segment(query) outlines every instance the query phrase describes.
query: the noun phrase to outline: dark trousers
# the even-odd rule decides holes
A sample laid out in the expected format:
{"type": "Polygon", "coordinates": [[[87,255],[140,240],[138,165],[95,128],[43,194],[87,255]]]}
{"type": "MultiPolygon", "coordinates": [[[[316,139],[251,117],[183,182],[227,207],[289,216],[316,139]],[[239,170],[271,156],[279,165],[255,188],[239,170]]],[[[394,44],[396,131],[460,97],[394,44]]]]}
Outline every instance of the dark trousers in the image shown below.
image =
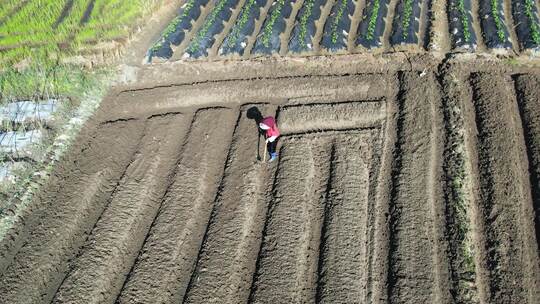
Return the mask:
{"type": "Polygon", "coordinates": [[[275,142],[269,142],[267,143],[267,147],[269,154],[275,153],[276,151],[277,143],[278,139],[277,139],[275,140],[273,141],[275,142]]]}

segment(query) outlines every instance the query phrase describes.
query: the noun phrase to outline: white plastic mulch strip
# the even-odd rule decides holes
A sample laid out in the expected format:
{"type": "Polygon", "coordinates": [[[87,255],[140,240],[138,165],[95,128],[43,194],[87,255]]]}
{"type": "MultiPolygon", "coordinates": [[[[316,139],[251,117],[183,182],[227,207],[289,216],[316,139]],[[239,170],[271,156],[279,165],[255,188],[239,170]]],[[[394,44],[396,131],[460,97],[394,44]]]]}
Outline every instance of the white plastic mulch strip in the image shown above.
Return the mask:
{"type": "Polygon", "coordinates": [[[0,132],[0,153],[5,153],[9,155],[27,154],[31,154],[31,149],[32,144],[40,142],[43,137],[43,132],[40,130],[31,130],[27,131],[16,131],[0,132]]]}
{"type": "Polygon", "coordinates": [[[28,121],[46,121],[51,119],[53,114],[58,110],[58,99],[50,99],[45,101],[22,101],[7,103],[3,105],[0,105],[0,122],[9,122],[22,123],[28,121]]]}

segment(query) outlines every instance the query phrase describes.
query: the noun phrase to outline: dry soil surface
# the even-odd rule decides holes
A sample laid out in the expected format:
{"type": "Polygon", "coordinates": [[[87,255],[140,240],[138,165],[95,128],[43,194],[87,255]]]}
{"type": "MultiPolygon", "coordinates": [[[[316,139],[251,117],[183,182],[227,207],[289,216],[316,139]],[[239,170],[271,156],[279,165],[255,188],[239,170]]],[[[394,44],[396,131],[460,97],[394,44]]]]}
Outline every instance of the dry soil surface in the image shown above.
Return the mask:
{"type": "Polygon", "coordinates": [[[137,68],[137,81],[114,88],[37,197],[28,206],[14,205],[11,212],[18,211],[0,240],[0,303],[126,303],[540,303],[539,237],[540,190],[540,70],[491,60],[450,58],[441,63],[428,58],[374,58],[354,57],[294,59],[220,63],[178,63],[137,68]],[[278,145],[279,157],[274,163],[261,163],[264,142],[257,130],[257,114],[276,116],[282,132],[278,145]]]}

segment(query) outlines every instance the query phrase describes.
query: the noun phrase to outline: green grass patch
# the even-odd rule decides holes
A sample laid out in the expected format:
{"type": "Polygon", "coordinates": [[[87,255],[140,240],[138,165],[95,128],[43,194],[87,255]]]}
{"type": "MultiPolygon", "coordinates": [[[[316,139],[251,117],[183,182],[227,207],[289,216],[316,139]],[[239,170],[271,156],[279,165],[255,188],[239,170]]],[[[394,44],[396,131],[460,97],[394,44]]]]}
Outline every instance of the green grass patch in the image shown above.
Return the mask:
{"type": "Polygon", "coordinates": [[[96,0],[94,7],[89,19],[85,23],[81,23],[89,1],[76,0],[67,14],[61,17],[66,1],[53,1],[29,0],[27,4],[13,14],[6,18],[4,23],[0,24],[0,52],[1,56],[0,71],[26,59],[33,59],[33,52],[37,50],[49,54],[53,57],[61,56],[66,57],[77,55],[77,48],[82,41],[106,41],[119,36],[127,37],[138,22],[161,4],[165,0],[139,0],[129,1],[113,0],[109,1],[103,0],[96,0]]]}

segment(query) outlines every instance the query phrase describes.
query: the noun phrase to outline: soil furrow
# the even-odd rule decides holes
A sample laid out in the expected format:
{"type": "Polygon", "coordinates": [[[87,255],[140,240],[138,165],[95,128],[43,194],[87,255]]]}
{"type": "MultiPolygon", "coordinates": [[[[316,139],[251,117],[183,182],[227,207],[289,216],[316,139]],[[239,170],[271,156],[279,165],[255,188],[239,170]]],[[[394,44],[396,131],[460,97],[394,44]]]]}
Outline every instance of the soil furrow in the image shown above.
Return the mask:
{"type": "Polygon", "coordinates": [[[287,106],[283,107],[280,112],[280,127],[283,134],[292,134],[316,131],[347,129],[353,129],[368,128],[381,125],[386,115],[386,103],[383,101],[375,101],[371,102],[351,102],[327,104],[316,104],[287,106]]]}
{"type": "MultiPolygon", "coordinates": [[[[265,184],[269,183],[272,175],[272,167],[257,161],[257,147],[262,148],[265,140],[260,137],[256,121],[248,116],[249,111],[242,110],[234,135],[229,157],[219,195],[216,200],[214,212],[194,275],[191,286],[187,293],[185,303],[245,303],[248,299],[257,257],[260,247],[267,206],[265,191],[265,184]],[[259,141],[261,145],[255,145],[259,141]]],[[[269,115],[275,112],[275,107],[260,106],[256,108],[264,114],[269,115]]]]}
{"type": "Polygon", "coordinates": [[[515,79],[518,101],[527,149],[529,165],[530,179],[535,215],[536,239],[538,246],[540,252],[540,91],[536,87],[540,82],[540,77],[535,75],[518,75],[515,79]]]}
{"type": "Polygon", "coordinates": [[[390,0],[388,4],[388,9],[386,15],[385,17],[384,15],[384,21],[385,25],[384,28],[384,32],[381,39],[383,49],[387,50],[393,47],[392,42],[391,44],[390,38],[394,29],[394,17],[396,13],[397,9],[396,9],[399,2],[399,0],[390,0]]]}
{"type": "Polygon", "coordinates": [[[368,275],[366,301],[367,303],[382,304],[388,302],[389,257],[390,228],[389,225],[390,203],[392,191],[392,167],[394,163],[397,134],[397,120],[399,85],[399,79],[398,74],[394,74],[388,85],[389,89],[388,101],[386,108],[386,120],[379,132],[379,140],[374,142],[372,149],[375,151],[380,151],[380,156],[375,152],[371,165],[374,167],[378,166],[379,171],[373,170],[370,173],[370,185],[374,188],[369,190],[373,192],[373,213],[368,213],[368,242],[373,244],[369,249],[371,250],[368,257],[367,268],[368,275]]]}
{"type": "Polygon", "coordinates": [[[471,100],[470,87],[466,86],[467,81],[466,77],[445,77],[440,79],[445,91],[444,106],[446,134],[444,159],[446,180],[444,182],[444,186],[446,206],[446,225],[448,244],[448,252],[450,267],[451,284],[450,291],[454,300],[458,303],[471,304],[486,303],[485,296],[487,292],[485,291],[483,259],[484,254],[481,235],[484,230],[477,206],[477,200],[473,194],[472,161],[474,155],[471,151],[470,136],[466,127],[468,117],[467,113],[471,113],[475,110],[468,107],[464,100],[471,100]]]}
{"type": "Polygon", "coordinates": [[[538,285],[540,272],[538,268],[538,253],[533,230],[533,211],[529,177],[526,173],[528,168],[524,138],[519,120],[519,112],[510,78],[480,73],[472,75],[473,101],[476,115],[478,166],[473,169],[477,175],[479,203],[485,225],[485,236],[487,245],[490,294],[488,299],[490,303],[536,303],[540,302],[538,285]]]}
{"type": "Polygon", "coordinates": [[[502,7],[503,5],[503,14],[504,22],[506,23],[509,37],[507,38],[509,39],[513,49],[516,53],[520,51],[519,43],[515,29],[517,25],[514,21],[514,17],[512,13],[512,11],[511,4],[512,0],[503,0],[502,7]]]}
{"type": "Polygon", "coordinates": [[[421,11],[420,16],[418,34],[418,44],[420,49],[427,50],[429,42],[428,31],[432,24],[432,19],[433,11],[432,6],[433,4],[433,0],[423,0],[421,4],[421,11]]]}
{"type": "Polygon", "coordinates": [[[168,190],[161,208],[139,257],[121,295],[118,299],[117,303],[181,303],[189,283],[208,222],[226,159],[226,150],[229,143],[235,120],[233,111],[225,109],[206,109],[198,112],[190,129],[190,133],[184,146],[182,158],[178,164],[174,181],[168,190]],[[221,123],[219,128],[210,128],[217,122],[221,123]]]}
{"type": "Polygon", "coordinates": [[[324,225],[320,255],[319,276],[319,283],[317,297],[318,303],[363,303],[366,296],[368,243],[367,236],[368,200],[369,192],[371,152],[369,145],[372,140],[368,133],[354,136],[340,137],[335,139],[329,186],[327,190],[324,225]]]}
{"type": "Polygon", "coordinates": [[[142,134],[143,124],[139,122],[122,123],[113,124],[98,130],[100,140],[92,142],[87,149],[76,159],[77,169],[67,179],[69,183],[62,179],[58,183],[58,189],[54,188],[49,190],[59,190],[44,193],[39,199],[47,210],[33,210],[40,219],[34,219],[37,223],[23,246],[14,258],[14,262],[8,267],[0,281],[0,303],[27,303],[50,302],[56,290],[68,272],[68,261],[75,257],[107,204],[109,199],[128,163],[142,134]]]}
{"type": "Polygon", "coordinates": [[[250,298],[250,303],[314,303],[316,295],[317,269],[325,192],[328,183],[331,145],[329,141],[321,139],[290,138],[282,145],[280,161],[274,189],[274,196],[265,229],[259,260],[250,298]]]}
{"type": "Polygon", "coordinates": [[[433,175],[434,166],[441,165],[436,163],[440,158],[433,154],[433,149],[438,149],[440,138],[436,137],[437,129],[433,128],[433,124],[440,121],[440,100],[430,80],[433,76],[429,74],[423,77],[415,73],[403,74],[399,99],[400,105],[400,116],[398,122],[398,140],[396,153],[398,157],[393,174],[393,193],[391,203],[391,211],[390,226],[391,231],[390,248],[389,298],[391,303],[436,303],[439,297],[438,282],[438,261],[433,261],[438,252],[438,234],[433,236],[435,221],[440,219],[433,214],[433,205],[439,202],[438,197],[432,197],[433,193],[438,194],[429,178],[440,178],[433,175]]]}
{"type": "Polygon", "coordinates": [[[124,281],[136,258],[151,224],[159,208],[165,189],[165,185],[181,145],[182,136],[178,136],[185,128],[185,117],[178,115],[170,115],[153,118],[147,121],[146,132],[142,140],[142,146],[135,158],[128,168],[125,178],[114,195],[111,202],[94,228],[90,237],[80,255],[73,263],[72,269],[60,287],[53,301],[55,303],[110,303],[114,301],[123,285],[124,281]]]}

